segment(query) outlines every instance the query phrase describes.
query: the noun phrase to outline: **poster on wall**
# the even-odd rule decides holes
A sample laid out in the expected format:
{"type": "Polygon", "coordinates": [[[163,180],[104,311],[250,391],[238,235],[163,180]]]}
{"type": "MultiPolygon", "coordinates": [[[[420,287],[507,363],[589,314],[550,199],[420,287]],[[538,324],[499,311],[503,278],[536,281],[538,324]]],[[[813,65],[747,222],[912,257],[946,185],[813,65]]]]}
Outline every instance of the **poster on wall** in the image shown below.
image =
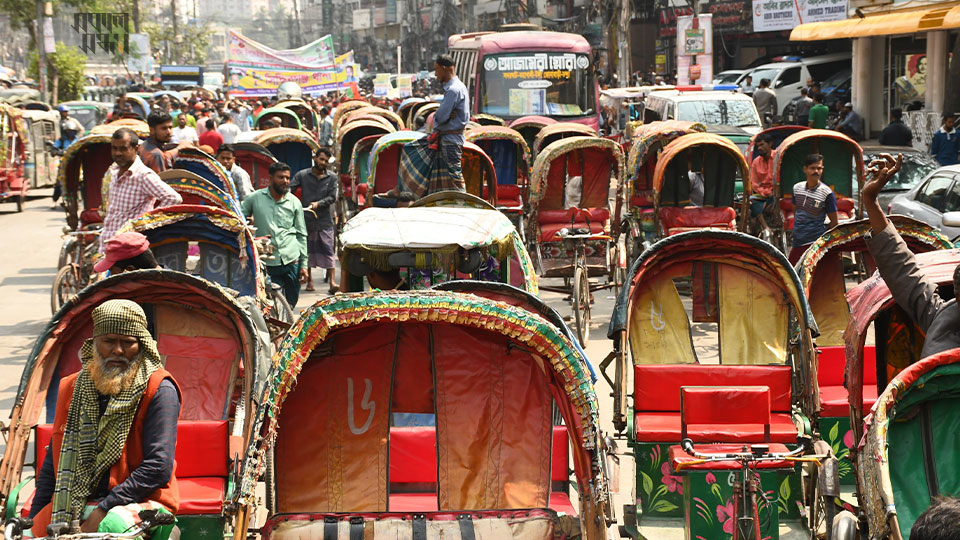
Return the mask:
{"type": "Polygon", "coordinates": [[[803,23],[843,20],[847,18],[847,0],[753,0],[753,28],[755,32],[789,30],[803,23]]]}

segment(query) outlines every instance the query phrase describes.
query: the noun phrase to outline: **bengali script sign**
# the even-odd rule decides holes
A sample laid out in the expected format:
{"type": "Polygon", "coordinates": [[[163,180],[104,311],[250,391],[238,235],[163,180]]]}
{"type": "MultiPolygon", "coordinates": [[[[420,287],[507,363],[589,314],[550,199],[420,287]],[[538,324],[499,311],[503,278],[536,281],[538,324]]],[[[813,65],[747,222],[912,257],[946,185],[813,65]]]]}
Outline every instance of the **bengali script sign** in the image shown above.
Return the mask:
{"type": "Polygon", "coordinates": [[[755,32],[768,31],[789,30],[803,23],[843,20],[847,18],[847,0],[753,0],[753,26],[755,32]]]}
{"type": "Polygon", "coordinates": [[[275,50],[231,30],[229,34],[229,55],[228,63],[233,66],[258,67],[280,69],[316,69],[333,68],[335,64],[335,57],[332,38],[329,34],[311,43],[297,49],[283,50],[275,50]]]}

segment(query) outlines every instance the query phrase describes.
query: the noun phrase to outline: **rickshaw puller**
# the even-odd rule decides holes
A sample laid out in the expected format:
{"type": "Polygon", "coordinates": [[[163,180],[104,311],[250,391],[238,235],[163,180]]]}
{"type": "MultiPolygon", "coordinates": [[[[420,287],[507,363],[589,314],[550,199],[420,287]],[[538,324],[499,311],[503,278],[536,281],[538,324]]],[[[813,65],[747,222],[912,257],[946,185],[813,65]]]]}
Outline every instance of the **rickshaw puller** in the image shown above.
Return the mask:
{"type": "Polygon", "coordinates": [[[750,201],[751,217],[759,220],[761,226],[765,229],[769,229],[763,214],[765,209],[775,204],[776,200],[773,196],[772,151],[773,138],[769,133],[758,135],[756,147],[760,155],[752,161],[750,168],[750,178],[751,190],[750,201]]]}
{"type": "MultiPolygon", "coordinates": [[[[174,474],[177,427],[181,404],[180,391],[171,374],[165,370],[155,342],[147,328],[147,318],[142,308],[131,300],[116,299],[104,302],[93,310],[93,337],[85,341],[80,353],[82,370],[61,380],[52,437],[36,482],[37,488],[29,516],[34,519],[33,535],[44,536],[47,524],[80,520],[82,532],[123,532],[136,523],[138,513],[142,508],[175,513],[179,507],[179,490],[174,474]]],[[[154,529],[152,540],[166,540],[172,531],[172,525],[154,529]]]]}
{"type": "MultiPolygon", "coordinates": [[[[946,300],[938,294],[936,283],[923,278],[912,252],[883,212],[878,201],[880,191],[902,166],[902,154],[895,159],[889,154],[881,154],[881,158],[872,162],[866,171],[874,176],[865,185],[862,191],[862,200],[872,227],[872,234],[866,239],[866,244],[877,265],[878,270],[888,287],[897,304],[908,313],[926,335],[920,357],[922,358],[960,346],[960,312],[955,299],[946,300]]],[[[960,291],[960,264],[953,274],[954,289],[960,291]]]]}
{"type": "Polygon", "coordinates": [[[829,221],[829,228],[837,227],[838,221],[838,212],[835,194],[832,189],[821,181],[824,171],[822,154],[810,154],[804,160],[803,171],[806,176],[806,180],[795,184],[793,188],[793,199],[796,209],[793,233],[792,248],[789,254],[790,264],[795,264],[803,254],[807,247],[825,233],[828,229],[824,222],[825,216],[829,221]]]}

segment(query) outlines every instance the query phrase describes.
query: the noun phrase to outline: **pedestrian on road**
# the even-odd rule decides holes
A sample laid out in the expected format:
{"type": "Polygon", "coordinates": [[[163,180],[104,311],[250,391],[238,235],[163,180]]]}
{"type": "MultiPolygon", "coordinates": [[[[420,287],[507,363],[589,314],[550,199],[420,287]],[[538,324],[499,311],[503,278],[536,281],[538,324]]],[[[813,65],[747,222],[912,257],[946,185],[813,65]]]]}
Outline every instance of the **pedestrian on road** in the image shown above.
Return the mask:
{"type": "Polygon", "coordinates": [[[863,117],[853,110],[852,103],[847,102],[842,108],[843,118],[838,124],[835,129],[846,135],[856,141],[861,141],[864,136],[864,122],[863,117]]]}
{"type": "Polygon", "coordinates": [[[248,195],[254,191],[249,174],[235,162],[235,149],[233,145],[224,143],[216,151],[216,159],[231,175],[233,185],[237,194],[238,200],[242,202],[248,195]]]}
{"type": "Polygon", "coordinates": [[[795,109],[796,119],[796,125],[807,126],[809,123],[809,112],[814,103],[809,94],[807,88],[801,88],[800,92],[801,96],[797,101],[795,109]]]}
{"type": "MultiPolygon", "coordinates": [[[[228,113],[223,116],[223,122],[217,129],[217,131],[220,135],[223,141],[221,144],[234,144],[241,131],[240,127],[235,123],[233,117],[228,113]]],[[[218,146],[214,146],[214,148],[219,148],[219,144],[218,146]]]]}
{"type": "Polygon", "coordinates": [[[753,99],[762,120],[764,128],[769,128],[779,111],[775,92],[770,87],[770,80],[765,78],[761,79],[759,88],[753,94],[753,99]]]}
{"type": "Polygon", "coordinates": [[[901,108],[893,108],[890,114],[891,121],[882,131],[878,141],[880,145],[895,146],[912,146],[913,135],[911,129],[903,123],[902,118],[903,114],[901,108]]]}
{"type": "Polygon", "coordinates": [[[301,188],[301,201],[304,211],[307,234],[308,258],[306,291],[315,291],[312,276],[312,267],[326,269],[329,283],[328,294],[335,294],[338,289],[335,273],[335,229],[331,211],[337,198],[338,186],[337,177],[326,169],[332,153],[328,147],[321,147],[314,154],[314,164],[312,168],[302,170],[295,174],[290,183],[291,192],[301,188]]]}
{"type": "Polygon", "coordinates": [[[200,146],[208,146],[214,151],[224,143],[224,138],[217,130],[215,122],[212,118],[206,118],[205,123],[206,131],[199,135],[199,140],[198,142],[200,146]]]}
{"type": "Polygon", "coordinates": [[[104,198],[105,207],[103,226],[100,237],[100,253],[104,251],[104,245],[128,220],[136,218],[154,208],[182,203],[182,197],[166,183],[160,179],[156,172],[146,166],[138,155],[139,138],[134,131],[128,128],[120,128],[111,137],[111,152],[114,163],[107,169],[110,179],[104,198]]]}
{"type": "Polygon", "coordinates": [[[188,121],[189,115],[181,113],[176,118],[177,127],[173,128],[173,142],[179,143],[186,142],[194,144],[198,144],[198,135],[195,129],[188,125],[188,121]]]}
{"type": "Polygon", "coordinates": [[[148,116],[147,122],[149,127],[149,138],[139,145],[138,154],[144,165],[151,169],[158,174],[172,167],[179,148],[192,145],[184,141],[180,142],[178,147],[171,150],[165,150],[166,146],[172,142],[173,133],[172,120],[169,114],[160,110],[153,110],[148,116]]]}
{"type": "Polygon", "coordinates": [[[789,254],[790,264],[795,264],[805,252],[806,248],[826,232],[828,228],[825,224],[825,218],[829,220],[829,228],[835,227],[838,223],[836,198],[832,189],[821,181],[824,171],[822,154],[811,154],[805,157],[803,171],[807,180],[795,184],[793,188],[793,200],[795,207],[795,217],[792,241],[792,248],[789,254]]]}
{"type": "Polygon", "coordinates": [[[931,144],[930,152],[936,159],[941,166],[954,165],[958,163],[958,154],[960,154],[960,136],[954,127],[956,115],[952,113],[945,113],[942,118],[942,127],[934,133],[931,144]]]}
{"type": "MultiPolygon", "coordinates": [[[[57,107],[60,114],[60,128],[61,136],[54,142],[54,148],[57,154],[62,156],[64,151],[75,142],[83,131],[83,128],[79,122],[69,116],[69,110],[65,105],[61,105],[57,107]]],[[[51,208],[56,208],[59,199],[62,193],[62,187],[60,182],[55,182],[53,191],[51,208]]]]}
{"type": "Polygon", "coordinates": [[[321,146],[333,147],[333,123],[329,108],[325,106],[320,109],[320,117],[319,142],[321,146]]]}
{"type": "Polygon", "coordinates": [[[269,236],[275,251],[272,259],[266,262],[267,272],[273,282],[279,285],[283,291],[284,296],[291,308],[295,309],[300,293],[300,283],[306,281],[308,260],[307,237],[303,208],[300,202],[290,191],[290,168],[286,163],[276,162],[269,167],[270,185],[254,192],[243,200],[241,207],[245,216],[252,217],[258,236],[269,236]]]}
{"type": "Polygon", "coordinates": [[[754,84],[753,83],[753,79],[751,75],[747,75],[744,80],[743,84],[741,84],[741,92],[748,95],[752,95],[755,90],[754,84]]]}
{"type": "MultiPolygon", "coordinates": [[[[80,350],[81,371],[61,379],[52,436],[42,467],[37,475],[36,490],[30,512],[35,537],[44,536],[49,523],[78,522],[82,533],[124,533],[134,524],[131,516],[148,509],[166,513],[177,510],[180,497],[177,483],[173,480],[178,419],[181,410],[180,391],[172,375],[163,368],[164,361],[148,328],[147,318],[140,305],[124,298],[102,302],[92,312],[93,331],[80,350]]],[[[151,540],[167,540],[175,527],[168,525],[151,530],[151,540]]]]}
{"type": "Polygon", "coordinates": [[[814,103],[809,112],[809,127],[817,129],[826,129],[827,121],[829,114],[829,109],[823,102],[824,98],[822,94],[818,92],[814,93],[812,98],[814,103]]]}

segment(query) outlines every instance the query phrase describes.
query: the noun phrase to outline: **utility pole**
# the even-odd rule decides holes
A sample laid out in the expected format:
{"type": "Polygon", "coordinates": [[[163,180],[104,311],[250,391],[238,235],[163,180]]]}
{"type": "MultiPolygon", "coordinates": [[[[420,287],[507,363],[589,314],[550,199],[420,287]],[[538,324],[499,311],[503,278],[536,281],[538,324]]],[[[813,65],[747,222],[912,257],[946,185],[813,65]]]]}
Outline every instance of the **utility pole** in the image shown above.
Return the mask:
{"type": "Polygon", "coordinates": [[[178,29],[177,8],[177,4],[179,0],[172,0],[171,6],[172,8],[172,20],[173,42],[171,63],[179,63],[178,48],[177,44],[179,35],[178,29]]]}
{"type": "Polygon", "coordinates": [[[47,88],[47,61],[44,43],[43,26],[44,4],[43,0],[36,0],[36,7],[37,11],[35,39],[39,54],[39,59],[38,72],[40,84],[41,99],[45,102],[49,102],[47,88]]]}
{"type": "Polygon", "coordinates": [[[141,29],[140,4],[140,0],[132,0],[133,17],[135,33],[140,33],[141,29]]]}

